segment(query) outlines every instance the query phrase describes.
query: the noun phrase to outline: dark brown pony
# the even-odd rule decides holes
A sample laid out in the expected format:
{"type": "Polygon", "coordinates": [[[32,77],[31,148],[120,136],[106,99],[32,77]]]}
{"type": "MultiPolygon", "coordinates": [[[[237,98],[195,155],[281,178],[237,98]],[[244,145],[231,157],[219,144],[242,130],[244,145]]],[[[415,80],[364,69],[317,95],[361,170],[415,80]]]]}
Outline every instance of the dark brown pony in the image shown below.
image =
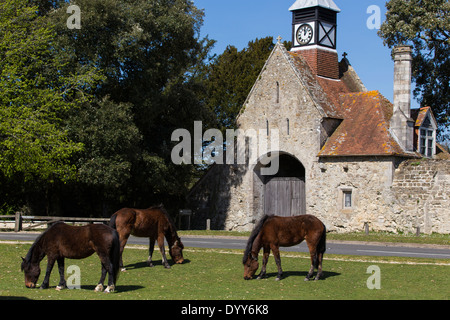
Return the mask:
{"type": "Polygon", "coordinates": [[[109,274],[108,281],[108,286],[104,292],[113,292],[119,275],[119,252],[120,248],[119,237],[116,231],[106,225],[92,224],[80,227],[70,226],[60,222],[54,224],[38,237],[29,250],[25,258],[22,258],[21,268],[25,275],[25,285],[29,288],[35,288],[40,274],[40,262],[46,255],[48,260],[47,268],[44,280],[40,288],[45,289],[49,287],[49,280],[51,272],[55,262],[57,260],[60,277],[60,281],[56,289],[60,290],[66,287],[66,282],[64,276],[64,259],[84,259],[96,252],[101,260],[102,270],[101,277],[95,291],[102,291],[107,272],[109,274]]]}
{"type": "Polygon", "coordinates": [[[165,268],[170,268],[169,264],[166,257],[164,243],[164,238],[166,238],[169,246],[169,252],[174,262],[178,264],[183,263],[184,259],[182,254],[183,244],[178,236],[176,228],[163,206],[161,205],[145,209],[135,209],[125,208],[118,211],[111,217],[109,225],[118,231],[120,239],[120,266],[123,268],[122,254],[130,234],[139,237],[149,237],[149,257],[147,263],[149,267],[153,267],[152,258],[154,248],[155,240],[157,240],[163,260],[163,264],[165,268]]]}
{"type": "Polygon", "coordinates": [[[264,252],[262,269],[258,277],[259,280],[266,275],[266,267],[271,249],[272,249],[278,269],[278,274],[276,280],[280,280],[282,276],[282,272],[279,247],[289,247],[301,243],[305,238],[309,249],[311,258],[311,267],[305,279],[306,282],[311,278],[314,272],[314,268],[318,269],[315,280],[318,280],[322,275],[322,263],[323,255],[326,249],[326,229],[323,223],[319,219],[314,216],[308,215],[303,215],[291,217],[282,217],[270,215],[265,215],[258,223],[252,232],[247,244],[243,259],[244,269],[244,279],[247,280],[251,279],[259,267],[258,256],[260,249],[263,248],[264,252]]]}

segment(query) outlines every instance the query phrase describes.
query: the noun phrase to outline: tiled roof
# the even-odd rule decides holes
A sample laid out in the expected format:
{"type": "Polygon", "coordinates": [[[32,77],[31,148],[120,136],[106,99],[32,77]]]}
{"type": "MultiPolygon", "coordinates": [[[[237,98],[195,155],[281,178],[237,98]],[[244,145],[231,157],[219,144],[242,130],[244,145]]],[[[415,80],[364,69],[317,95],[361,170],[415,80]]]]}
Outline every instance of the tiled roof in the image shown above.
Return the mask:
{"type": "Polygon", "coordinates": [[[312,97],[323,111],[324,117],[344,119],[332,135],[328,139],[319,153],[318,157],[345,156],[392,156],[415,157],[415,153],[404,151],[390,132],[390,120],[393,114],[393,105],[377,91],[367,92],[362,83],[357,83],[361,81],[352,68],[352,73],[341,75],[340,80],[330,79],[313,75],[308,64],[304,60],[298,52],[288,52],[294,67],[298,72],[300,79],[309,90],[312,97]],[[352,78],[344,81],[345,76],[352,78]],[[353,92],[359,88],[362,92],[353,92]]]}
{"type": "Polygon", "coordinates": [[[327,141],[318,156],[399,156],[413,156],[407,152],[406,154],[389,132],[389,124],[393,109],[392,104],[377,91],[368,91],[370,92],[353,93],[345,94],[340,96],[342,112],[344,119],[340,125],[327,141]]]}

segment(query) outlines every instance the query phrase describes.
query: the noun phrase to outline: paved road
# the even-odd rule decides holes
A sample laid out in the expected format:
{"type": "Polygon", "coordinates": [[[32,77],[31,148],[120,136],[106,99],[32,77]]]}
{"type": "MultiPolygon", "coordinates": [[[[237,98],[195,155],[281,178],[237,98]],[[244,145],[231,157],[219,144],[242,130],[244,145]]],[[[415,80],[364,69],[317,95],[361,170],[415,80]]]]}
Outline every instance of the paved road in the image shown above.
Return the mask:
{"type": "MultiPolygon", "coordinates": [[[[394,244],[370,244],[354,243],[331,241],[327,241],[327,253],[332,254],[371,256],[385,256],[408,257],[450,259],[450,248],[436,248],[432,246],[417,245],[417,246],[394,244]]],[[[209,248],[226,249],[239,249],[244,250],[246,243],[246,239],[235,237],[231,238],[219,237],[195,237],[183,236],[182,240],[185,247],[209,248]]],[[[39,235],[34,233],[14,233],[10,232],[0,233],[0,240],[32,241],[39,235]]],[[[309,252],[305,242],[301,244],[290,248],[282,249],[286,251],[303,252],[309,252]]],[[[131,236],[128,242],[130,244],[148,245],[148,238],[137,238],[131,236]]]]}

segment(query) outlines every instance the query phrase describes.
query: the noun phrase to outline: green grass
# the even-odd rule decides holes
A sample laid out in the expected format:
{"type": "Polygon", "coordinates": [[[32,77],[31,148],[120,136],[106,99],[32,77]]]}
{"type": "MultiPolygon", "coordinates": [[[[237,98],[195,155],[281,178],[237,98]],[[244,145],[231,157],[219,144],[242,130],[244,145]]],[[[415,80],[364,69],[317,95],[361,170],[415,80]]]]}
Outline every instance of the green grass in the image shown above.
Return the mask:
{"type": "MultiPolygon", "coordinates": [[[[331,233],[327,233],[327,240],[352,241],[375,242],[411,243],[426,244],[450,245],[450,234],[436,234],[426,235],[422,234],[418,237],[412,234],[397,234],[385,232],[370,232],[368,236],[363,232],[355,232],[351,233],[341,233],[343,234],[331,233]]],[[[207,230],[191,230],[187,231],[179,231],[180,236],[192,235],[199,236],[237,236],[248,237],[251,232],[223,231],[207,230]]]]}
{"type": "MultiPolygon", "coordinates": [[[[333,255],[325,255],[324,267],[325,279],[317,282],[312,281],[308,282],[303,281],[309,266],[309,261],[305,254],[291,253],[282,255],[282,263],[285,277],[279,282],[275,281],[276,267],[272,255],[268,265],[268,278],[261,280],[243,281],[242,252],[235,250],[186,249],[184,255],[188,262],[182,265],[173,265],[169,271],[162,267],[159,252],[155,251],[155,268],[149,268],[145,266],[147,250],[127,248],[124,253],[124,262],[128,270],[121,273],[117,286],[117,291],[112,294],[97,293],[93,291],[100,275],[100,264],[96,254],[85,260],[66,260],[66,268],[73,263],[81,268],[81,290],[64,290],[59,292],[55,290],[59,278],[57,267],[54,268],[50,281],[50,290],[25,289],[23,275],[20,271],[20,256],[25,256],[30,244],[0,244],[0,298],[7,298],[92,300],[109,299],[131,300],[144,299],[161,300],[170,299],[193,300],[248,300],[259,299],[263,300],[332,299],[448,299],[450,283],[448,275],[450,268],[449,260],[359,257],[349,257],[333,255]],[[378,265],[381,270],[381,290],[369,290],[365,284],[369,276],[366,272],[369,265],[378,265]]],[[[42,271],[46,266],[46,258],[41,264],[42,271]]],[[[43,270],[38,283],[43,281],[43,270]]]]}

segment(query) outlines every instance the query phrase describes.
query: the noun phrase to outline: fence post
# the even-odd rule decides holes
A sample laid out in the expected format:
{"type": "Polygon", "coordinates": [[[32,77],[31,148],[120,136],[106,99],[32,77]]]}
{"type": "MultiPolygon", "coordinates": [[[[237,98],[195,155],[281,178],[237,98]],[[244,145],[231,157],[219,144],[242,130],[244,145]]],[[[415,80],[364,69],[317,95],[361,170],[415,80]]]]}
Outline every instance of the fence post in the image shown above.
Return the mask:
{"type": "Polygon", "coordinates": [[[206,222],[206,230],[209,230],[207,231],[211,230],[210,227],[211,220],[209,219],[207,219],[206,222]]]}
{"type": "Polygon", "coordinates": [[[22,216],[21,212],[16,212],[15,215],[15,232],[18,232],[22,230],[22,216]]]}
{"type": "Polygon", "coordinates": [[[368,236],[369,234],[369,223],[367,222],[364,223],[365,235],[368,236]]]}

